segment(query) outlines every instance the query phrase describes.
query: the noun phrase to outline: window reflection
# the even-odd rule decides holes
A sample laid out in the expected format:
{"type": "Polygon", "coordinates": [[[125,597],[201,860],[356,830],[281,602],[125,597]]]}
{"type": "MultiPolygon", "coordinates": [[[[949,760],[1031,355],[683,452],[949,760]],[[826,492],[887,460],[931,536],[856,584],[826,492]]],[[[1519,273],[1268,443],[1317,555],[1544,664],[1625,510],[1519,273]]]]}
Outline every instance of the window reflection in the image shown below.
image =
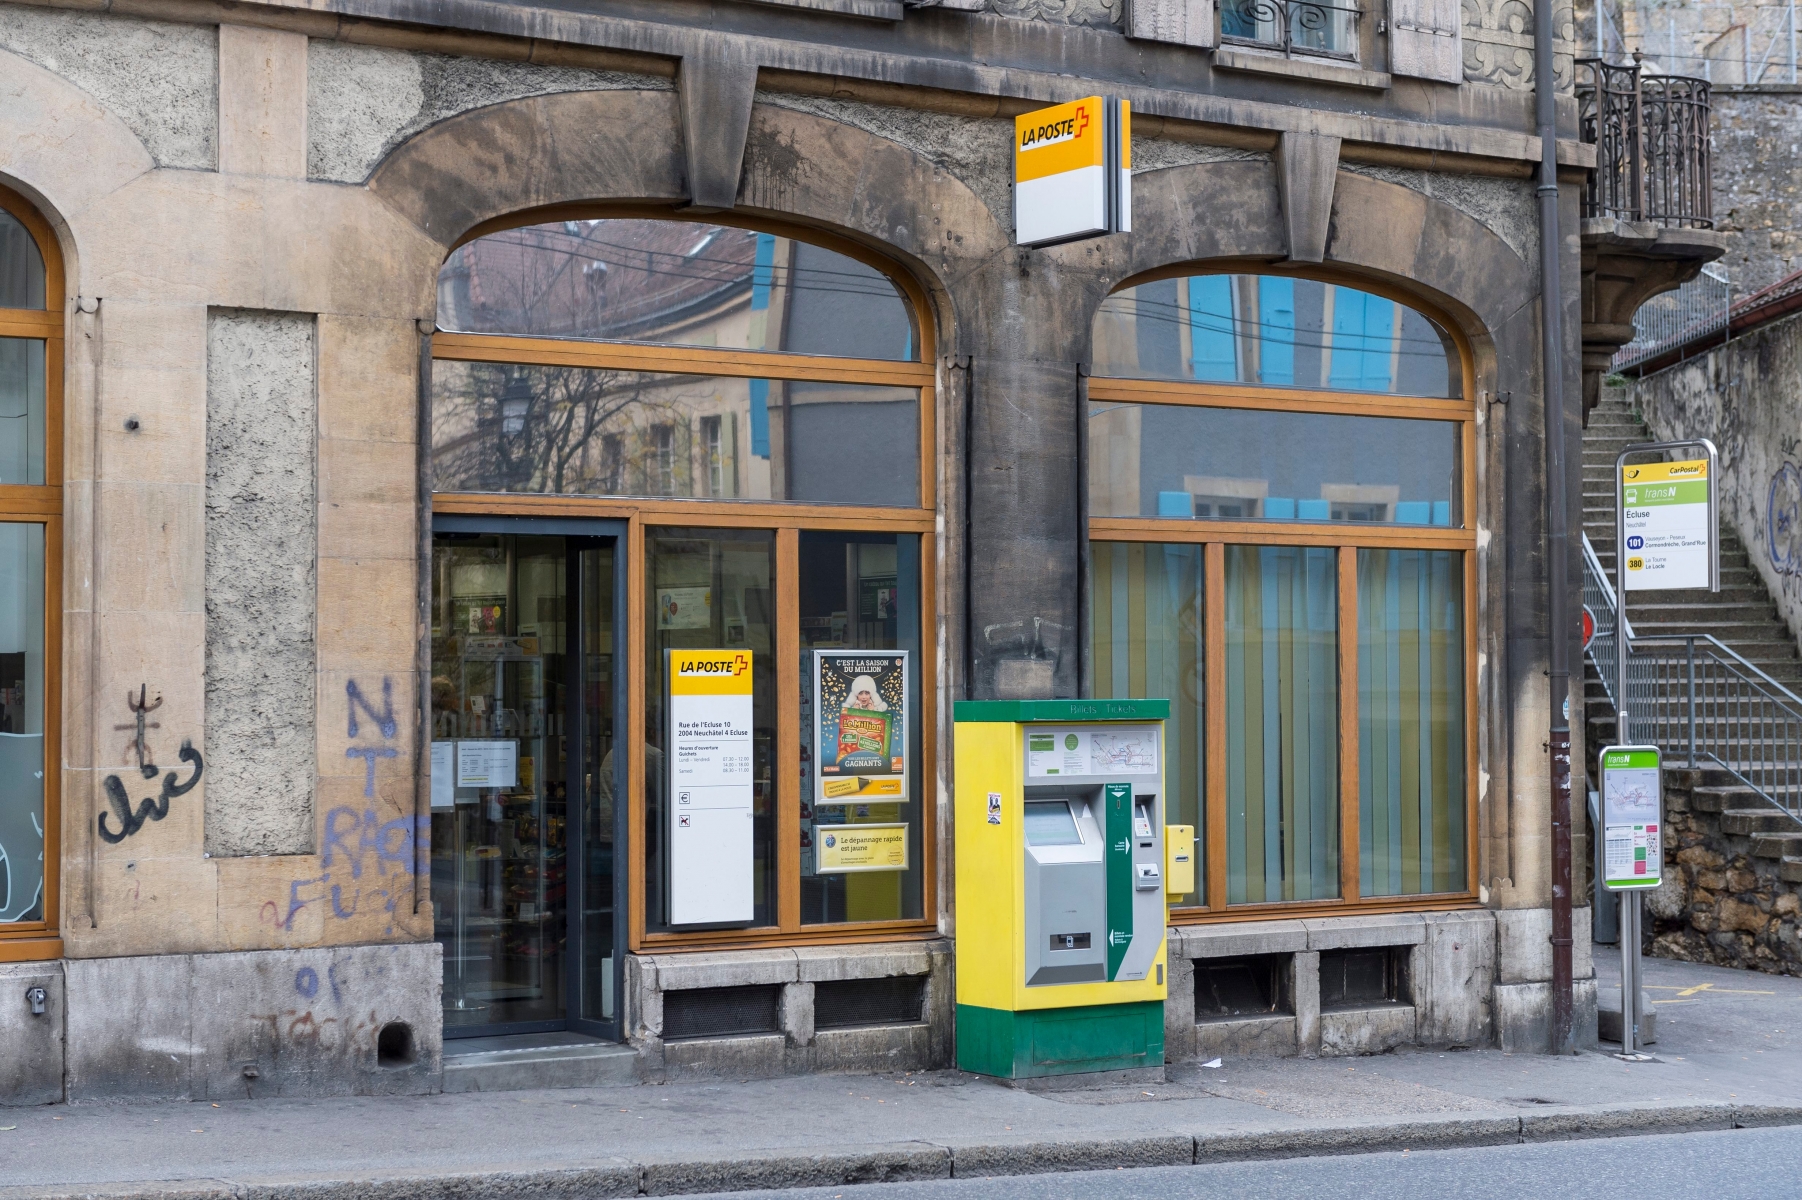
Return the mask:
{"type": "Polygon", "coordinates": [[[1089,440],[1090,511],[1095,516],[1142,516],[1239,520],[1290,520],[1450,526],[1463,523],[1453,501],[1457,493],[1457,432],[1452,422],[1315,413],[1096,402],[1090,405],[1089,440]]]}
{"type": "Polygon", "coordinates": [[[1449,337],[1425,315],[1383,297],[1319,281],[1270,276],[1206,275],[1158,281],[1122,290],[1105,301],[1095,321],[1095,375],[1254,384],[1437,397],[1461,395],[1460,360],[1449,337]]]}
{"type": "Polygon", "coordinates": [[[36,241],[22,223],[9,213],[0,210],[0,308],[41,309],[45,307],[45,267],[36,241]]]}
{"type": "Polygon", "coordinates": [[[44,618],[45,526],[38,524],[0,522],[0,924],[44,920],[45,842],[45,729],[44,618]]]}
{"type": "Polygon", "coordinates": [[[822,247],[766,233],[700,222],[607,219],[557,222],[503,231],[472,241],[453,252],[439,275],[439,326],[447,331],[612,340],[900,360],[918,357],[910,309],[891,280],[866,264],[822,247]]]}
{"type": "Polygon", "coordinates": [[[919,535],[807,530],[799,534],[798,557],[801,706],[801,787],[800,854],[802,923],[807,924],[920,918],[922,907],[924,849],[921,822],[920,726],[921,614],[919,535]],[[821,756],[815,741],[813,650],[906,650],[911,669],[904,715],[905,742],[901,750],[910,769],[906,800],[833,803],[816,801],[813,773],[821,756]],[[838,827],[870,824],[907,825],[907,869],[840,872],[820,868],[820,842],[838,827]]]}
{"type": "Polygon", "coordinates": [[[0,338],[0,485],[42,485],[45,481],[46,411],[45,343],[39,339],[0,338]]]}
{"type": "Polygon", "coordinates": [[[685,375],[651,372],[440,361],[434,364],[433,434],[435,485],[438,490],[785,500],[867,505],[916,505],[919,493],[918,389],[883,386],[685,375]]]}

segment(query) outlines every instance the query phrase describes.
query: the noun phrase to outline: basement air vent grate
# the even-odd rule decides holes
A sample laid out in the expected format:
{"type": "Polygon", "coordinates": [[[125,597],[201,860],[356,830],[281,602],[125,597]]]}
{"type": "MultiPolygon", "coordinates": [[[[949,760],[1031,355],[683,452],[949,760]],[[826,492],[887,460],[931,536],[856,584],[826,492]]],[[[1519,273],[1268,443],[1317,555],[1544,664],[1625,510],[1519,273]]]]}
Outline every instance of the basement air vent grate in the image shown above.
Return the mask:
{"type": "Polygon", "coordinates": [[[665,1041],[779,1032],[780,984],[668,991],[663,994],[663,1036],[665,1041]]]}
{"type": "Polygon", "coordinates": [[[876,1025],[914,1024],[923,1021],[926,976],[903,976],[886,978],[825,982],[815,984],[814,1025],[816,1030],[876,1025]]]}

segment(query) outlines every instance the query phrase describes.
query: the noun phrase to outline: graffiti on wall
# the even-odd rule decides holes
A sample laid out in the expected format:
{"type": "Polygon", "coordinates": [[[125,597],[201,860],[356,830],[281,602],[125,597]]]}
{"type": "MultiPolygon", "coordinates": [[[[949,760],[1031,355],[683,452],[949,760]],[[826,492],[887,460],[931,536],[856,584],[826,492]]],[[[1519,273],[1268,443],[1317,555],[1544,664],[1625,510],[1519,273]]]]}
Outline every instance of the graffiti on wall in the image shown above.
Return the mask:
{"type": "Polygon", "coordinates": [[[1766,521],[1766,536],[1771,565],[1777,573],[1785,575],[1802,574],[1802,473],[1795,464],[1786,461],[1773,473],[1767,498],[1766,521]]]}
{"type": "MultiPolygon", "coordinates": [[[[97,827],[100,838],[108,844],[117,844],[139,832],[147,822],[163,820],[168,814],[171,800],[187,794],[198,784],[205,770],[201,753],[194,749],[190,740],[184,739],[178,753],[179,759],[193,768],[186,782],[178,782],[178,772],[169,770],[164,776],[157,796],[145,798],[134,806],[123,781],[118,774],[106,776],[102,786],[112,811],[97,814],[97,827]],[[116,818],[118,829],[109,827],[109,816],[116,818]]],[[[139,774],[146,780],[156,779],[160,769],[155,762],[147,741],[147,731],[161,728],[160,724],[147,720],[148,714],[161,707],[163,699],[160,695],[153,700],[149,698],[147,684],[141,684],[137,696],[127,692],[127,706],[134,716],[131,722],[114,726],[115,731],[132,733],[127,752],[136,757],[139,774]]]]}
{"type": "MultiPolygon", "coordinates": [[[[192,766],[192,773],[186,781],[178,783],[177,772],[170,771],[164,775],[159,795],[143,799],[134,810],[124,784],[118,775],[108,775],[103,782],[103,787],[114,813],[101,812],[97,818],[98,834],[107,844],[117,844],[134,835],[149,821],[160,821],[168,815],[171,799],[187,794],[201,779],[204,767],[201,754],[193,748],[190,741],[184,739],[178,757],[192,766]],[[108,816],[116,814],[120,828],[117,833],[109,828],[108,816]]],[[[153,776],[156,767],[150,764],[153,776]]]]}
{"type": "MultiPolygon", "coordinates": [[[[413,895],[414,879],[429,854],[429,829],[410,812],[384,821],[373,804],[358,808],[341,805],[325,815],[318,877],[291,880],[285,903],[273,900],[263,903],[262,919],[279,929],[292,930],[296,917],[314,906],[322,907],[327,917],[342,920],[377,911],[391,915],[413,895]]],[[[403,755],[398,747],[387,744],[397,738],[400,728],[394,712],[392,679],[382,679],[380,709],[355,679],[346,682],[348,758],[362,758],[365,768],[364,797],[374,800],[376,763],[403,755]]]]}

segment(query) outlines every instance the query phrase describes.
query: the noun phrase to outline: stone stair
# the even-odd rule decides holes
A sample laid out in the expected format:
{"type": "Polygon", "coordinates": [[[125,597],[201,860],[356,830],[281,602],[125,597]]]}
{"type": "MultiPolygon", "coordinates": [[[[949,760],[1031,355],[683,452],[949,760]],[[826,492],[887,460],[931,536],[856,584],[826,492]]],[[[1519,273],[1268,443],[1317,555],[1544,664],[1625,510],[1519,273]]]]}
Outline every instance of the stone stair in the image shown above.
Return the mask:
{"type": "MultiPolygon", "coordinates": [[[[1733,529],[1722,527],[1721,591],[1689,590],[1658,593],[1630,600],[1629,619],[1637,636],[1710,633],[1788,689],[1802,695],[1802,657],[1798,657],[1797,644],[1733,529]]],[[[1629,444],[1652,440],[1651,433],[1623,399],[1606,393],[1591,415],[1583,440],[1583,528],[1612,584],[1615,561],[1614,466],[1616,456],[1629,444]]],[[[1613,734],[1613,714],[1597,674],[1586,668],[1586,699],[1590,729],[1597,735],[1613,734]]]]}
{"type": "Polygon", "coordinates": [[[1700,771],[1701,783],[1690,790],[1688,806],[1694,810],[1717,814],[1721,833],[1748,837],[1753,858],[1778,859],[1778,877],[1786,883],[1802,883],[1802,829],[1791,815],[1718,768],[1705,768],[1700,771]]]}

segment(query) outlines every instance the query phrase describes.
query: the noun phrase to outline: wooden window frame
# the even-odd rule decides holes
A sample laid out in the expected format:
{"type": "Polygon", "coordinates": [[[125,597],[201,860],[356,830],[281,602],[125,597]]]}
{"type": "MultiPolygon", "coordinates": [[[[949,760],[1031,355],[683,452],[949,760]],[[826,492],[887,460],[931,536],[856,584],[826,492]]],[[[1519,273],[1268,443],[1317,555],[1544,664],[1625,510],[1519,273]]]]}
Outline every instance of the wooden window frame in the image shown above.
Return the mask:
{"type": "MultiPolygon", "coordinates": [[[[919,503],[916,507],[847,506],[785,501],[499,493],[433,492],[433,514],[616,519],[626,521],[625,561],[628,574],[625,653],[627,677],[628,951],[640,953],[925,939],[937,936],[937,655],[923,651],[915,665],[922,744],[918,805],[922,840],[921,919],[805,925],[801,923],[800,638],[798,611],[798,544],[802,531],[915,533],[920,536],[921,645],[931,646],[937,626],[936,352],[927,294],[914,279],[858,243],[803,227],[769,221],[733,221],[732,225],[802,241],[843,254],[878,270],[897,287],[910,308],[917,359],[881,360],[706,347],[448,332],[432,335],[434,360],[617,369],[701,376],[898,386],[918,389],[919,503]],[[775,924],[744,929],[663,932],[646,930],[644,727],[647,679],[646,649],[645,540],[647,531],[665,527],[765,529],[775,532],[776,600],[775,924]]],[[[567,219],[643,219],[719,224],[715,219],[644,206],[555,206],[476,226],[458,245],[492,232],[567,219]]]]}
{"type": "Polygon", "coordinates": [[[62,661],[64,516],[64,365],[66,296],[61,248],[50,225],[23,196],[0,185],[0,208],[20,221],[33,238],[43,259],[45,274],[45,309],[0,309],[0,336],[45,341],[45,482],[41,485],[0,485],[0,523],[38,524],[44,527],[44,843],[44,919],[0,925],[0,963],[38,961],[62,957],[63,945],[60,935],[62,733],[63,699],[62,661]]]}
{"type": "MultiPolygon", "coordinates": [[[[1449,399],[1233,383],[1211,383],[1101,376],[1088,380],[1088,401],[1435,420],[1456,425],[1461,526],[1368,525],[1354,522],[1253,521],[1089,516],[1090,542],[1191,544],[1203,546],[1205,751],[1199,820],[1204,862],[1202,904],[1169,909],[1173,926],[1314,916],[1384,914],[1478,907],[1478,830],[1476,418],[1474,359],[1467,341],[1455,324],[1401,291],[1333,272],[1304,277],[1379,295],[1420,312],[1451,333],[1460,355],[1463,397],[1449,399]],[[1335,549],[1337,566],[1340,896],[1332,899],[1228,904],[1225,692],[1225,550],[1228,545],[1313,546],[1335,549]],[[1360,894],[1360,844],[1357,551],[1366,547],[1462,551],[1465,698],[1466,886],[1463,891],[1366,898],[1360,894]]],[[[1121,289],[1169,278],[1228,273],[1279,274],[1262,263],[1204,269],[1168,267],[1130,280],[1121,289]]]]}

